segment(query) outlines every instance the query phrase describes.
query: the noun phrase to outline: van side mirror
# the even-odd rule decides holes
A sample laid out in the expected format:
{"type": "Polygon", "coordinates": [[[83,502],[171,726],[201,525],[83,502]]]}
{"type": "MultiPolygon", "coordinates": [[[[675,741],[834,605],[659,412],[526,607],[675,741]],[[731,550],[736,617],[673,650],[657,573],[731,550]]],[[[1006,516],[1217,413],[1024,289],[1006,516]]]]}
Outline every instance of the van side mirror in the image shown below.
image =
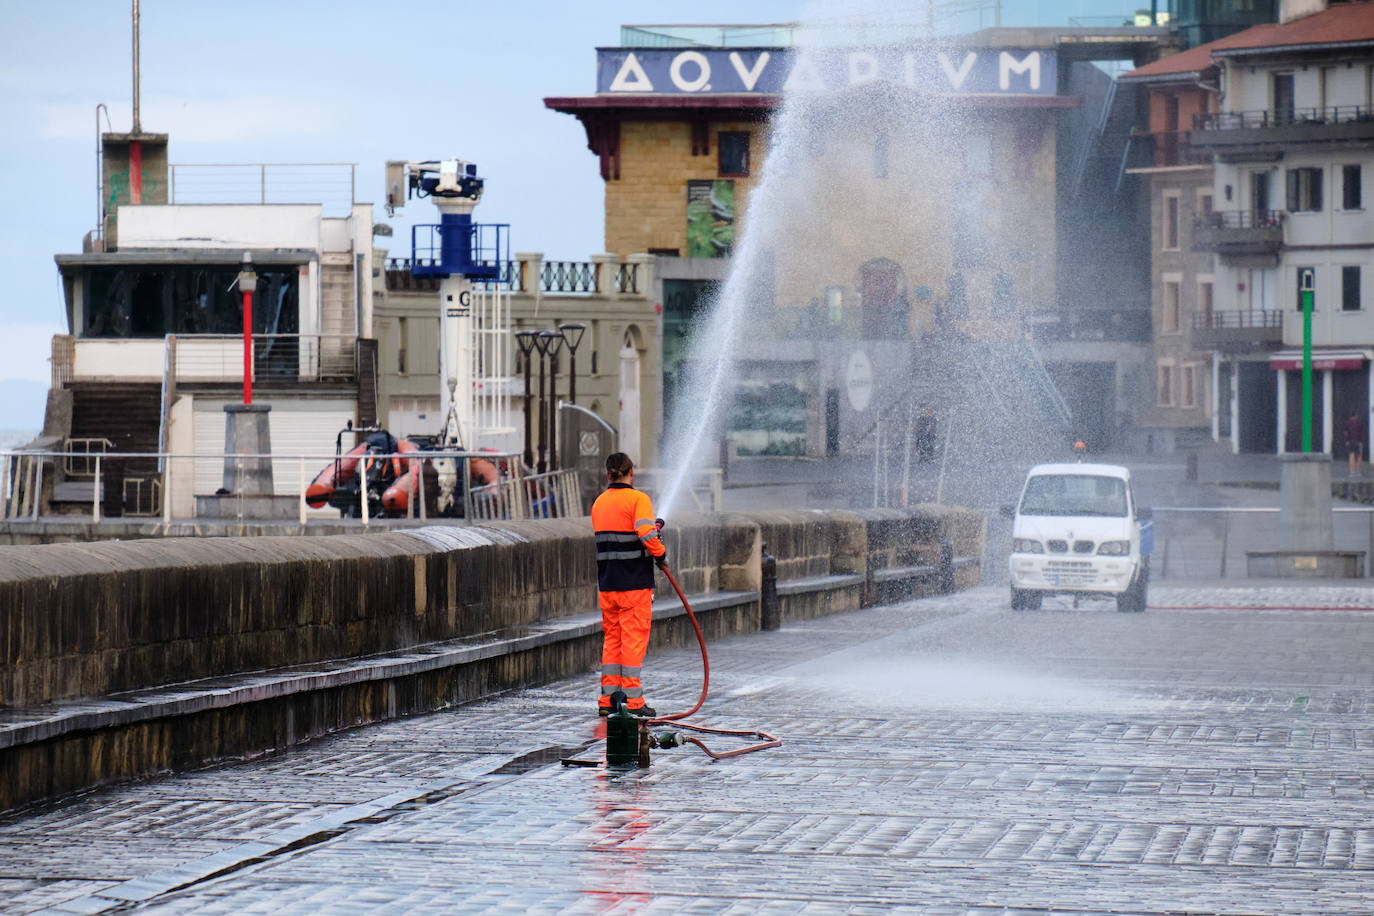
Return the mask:
{"type": "Polygon", "coordinates": [[[999,510],[999,515],[1004,518],[1011,519],[1015,519],[1016,509],[1014,505],[1002,505],[999,510]]]}
{"type": "Polygon", "coordinates": [[[1136,506],[1136,518],[1139,520],[1152,520],[1153,516],[1152,508],[1148,507],[1144,507],[1136,506]]]}

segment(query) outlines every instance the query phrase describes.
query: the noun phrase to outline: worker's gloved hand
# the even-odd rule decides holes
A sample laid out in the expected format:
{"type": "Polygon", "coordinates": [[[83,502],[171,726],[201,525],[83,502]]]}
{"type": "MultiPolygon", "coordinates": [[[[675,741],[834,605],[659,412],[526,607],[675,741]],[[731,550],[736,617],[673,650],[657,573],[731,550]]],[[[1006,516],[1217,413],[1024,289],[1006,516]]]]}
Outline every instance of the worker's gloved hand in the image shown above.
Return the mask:
{"type": "Polygon", "coordinates": [[[666,563],[666,552],[662,555],[656,556],[653,558],[655,565],[661,569],[665,567],[666,563]]]}
{"type": "Polygon", "coordinates": [[[660,533],[664,528],[666,524],[664,518],[657,518],[655,521],[655,526],[660,533]]]}

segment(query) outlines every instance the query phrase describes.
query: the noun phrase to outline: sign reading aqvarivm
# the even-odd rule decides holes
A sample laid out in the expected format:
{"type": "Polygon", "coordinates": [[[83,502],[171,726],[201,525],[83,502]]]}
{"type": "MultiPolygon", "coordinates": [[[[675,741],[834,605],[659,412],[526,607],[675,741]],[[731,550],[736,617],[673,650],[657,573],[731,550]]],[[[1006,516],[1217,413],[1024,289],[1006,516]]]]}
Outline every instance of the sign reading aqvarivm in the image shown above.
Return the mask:
{"type": "Polygon", "coordinates": [[[604,94],[699,95],[736,94],[778,94],[786,91],[825,92],[881,81],[907,85],[929,93],[971,95],[1026,95],[1049,96],[1057,94],[1057,59],[1054,51],[1002,48],[906,50],[896,49],[861,50],[827,49],[801,53],[791,48],[731,50],[727,49],[650,49],[598,48],[597,92],[604,94]]]}

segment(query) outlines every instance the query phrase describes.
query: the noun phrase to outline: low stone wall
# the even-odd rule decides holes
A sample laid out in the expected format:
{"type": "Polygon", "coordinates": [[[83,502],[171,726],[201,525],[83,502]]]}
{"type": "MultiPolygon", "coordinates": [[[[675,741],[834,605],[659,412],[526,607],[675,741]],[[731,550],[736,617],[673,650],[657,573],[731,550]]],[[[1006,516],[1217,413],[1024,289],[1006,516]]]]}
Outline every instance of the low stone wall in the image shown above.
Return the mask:
{"type": "MultiPolygon", "coordinates": [[[[0,548],[0,706],[0,809],[106,782],[299,743],[329,731],[467,702],[501,689],[535,684],[595,668],[600,650],[593,541],[586,519],[428,528],[399,533],[328,537],[187,539],[0,548]]],[[[762,547],[777,557],[781,620],[809,618],[976,581],[983,525],[982,517],[956,510],[901,512],[814,511],[683,517],[664,534],[672,569],[689,597],[709,641],[761,629],[762,547]]],[[[695,642],[692,629],[669,585],[660,580],[651,650],[695,642]]]]}

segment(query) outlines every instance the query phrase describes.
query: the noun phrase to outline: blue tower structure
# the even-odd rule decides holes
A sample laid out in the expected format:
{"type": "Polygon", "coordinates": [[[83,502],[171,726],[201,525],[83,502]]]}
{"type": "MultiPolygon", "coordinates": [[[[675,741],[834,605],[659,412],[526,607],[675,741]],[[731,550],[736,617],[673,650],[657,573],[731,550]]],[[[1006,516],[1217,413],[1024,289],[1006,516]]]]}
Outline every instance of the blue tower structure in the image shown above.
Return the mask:
{"type": "Polygon", "coordinates": [[[409,197],[432,198],[440,211],[440,224],[420,224],[412,227],[412,272],[415,276],[442,277],[460,276],[479,282],[500,282],[508,279],[509,224],[479,224],[472,221],[472,210],[480,200],[485,181],[477,175],[477,165],[459,160],[446,160],[409,164],[409,197]]]}

